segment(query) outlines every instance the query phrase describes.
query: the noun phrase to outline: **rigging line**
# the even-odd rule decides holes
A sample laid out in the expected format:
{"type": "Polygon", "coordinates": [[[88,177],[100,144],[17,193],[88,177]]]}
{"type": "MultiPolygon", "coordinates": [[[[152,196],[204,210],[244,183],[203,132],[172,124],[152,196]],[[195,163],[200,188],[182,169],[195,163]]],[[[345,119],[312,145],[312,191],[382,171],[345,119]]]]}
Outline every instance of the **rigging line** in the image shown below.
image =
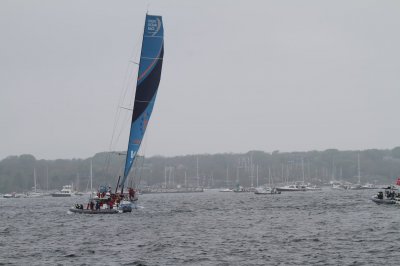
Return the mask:
{"type": "MultiPolygon", "coordinates": [[[[129,88],[133,87],[132,83],[133,83],[135,79],[135,75],[133,69],[130,69],[128,65],[128,69],[131,74],[128,76],[128,80],[125,80],[125,92],[121,93],[116,112],[114,120],[114,123],[112,135],[109,145],[109,151],[116,148],[113,146],[117,144],[119,137],[116,141],[115,138],[118,123],[121,121],[121,115],[119,107],[120,105],[124,105],[125,99],[127,98],[126,95],[129,88]]],[[[106,163],[105,167],[108,173],[108,171],[110,161],[106,161],[106,163]]]]}
{"type": "Polygon", "coordinates": [[[132,173],[130,176],[129,181],[131,187],[135,187],[132,185],[139,185],[141,178],[143,174],[144,156],[140,155],[138,155],[135,159],[135,160],[132,173]],[[136,177],[138,180],[138,182],[136,182],[136,177]]]}
{"type": "MultiPolygon", "coordinates": [[[[125,84],[126,82],[125,89],[121,94],[118,102],[116,115],[114,119],[114,128],[115,130],[116,125],[118,122],[119,111],[120,111],[118,107],[122,105],[123,105],[124,100],[126,97],[127,91],[128,93],[128,88],[130,87],[130,83],[129,80],[131,76],[130,74],[129,78],[126,78],[124,82],[125,84]]],[[[112,137],[111,138],[111,142],[113,139],[115,131],[113,131],[112,137]]],[[[110,147],[109,147],[111,150],[111,146],[112,144],[110,142],[110,147]]],[[[133,72],[132,70],[131,74],[133,72]]],[[[129,71],[129,66],[128,69],[129,71]]]]}
{"type": "Polygon", "coordinates": [[[126,117],[128,115],[125,115],[125,118],[126,123],[122,123],[121,126],[120,131],[119,129],[119,134],[117,136],[115,142],[118,142],[122,134],[122,132],[124,132],[126,128],[129,124],[129,117],[126,117]]]}
{"type": "MultiPolygon", "coordinates": [[[[128,63],[125,72],[123,84],[126,84],[126,86],[124,85],[121,87],[124,88],[125,86],[125,90],[123,89],[121,91],[118,103],[118,107],[120,105],[121,101],[125,98],[129,85],[129,76],[132,76],[133,72],[130,68],[131,65],[128,63]],[[131,72],[131,75],[127,74],[131,72]]],[[[143,42],[143,38],[137,37],[134,45],[131,51],[130,59],[131,58],[133,58],[136,54],[135,58],[139,58],[138,57],[139,44],[143,42]]],[[[114,123],[113,130],[111,138],[109,145],[109,151],[112,149],[113,141],[115,134],[115,129],[119,119],[118,119],[120,111],[119,108],[117,108],[114,119],[114,123]]],[[[106,156],[104,166],[104,167],[107,173],[108,172],[110,161],[110,156],[106,156]]],[[[141,31],[139,36],[143,36],[144,34],[144,26],[141,31]]]]}
{"type": "MultiPolygon", "coordinates": [[[[110,142],[109,145],[108,151],[110,151],[112,150],[113,142],[115,135],[115,131],[119,120],[120,114],[120,109],[117,107],[114,118],[114,122],[113,129],[110,142]]],[[[129,79],[128,75],[130,68],[129,63],[128,66],[127,65],[126,70],[124,80],[124,84],[128,83],[125,87],[125,91],[123,88],[119,97],[118,104],[117,106],[120,106],[122,101],[125,96],[127,92],[129,83],[128,80],[129,79]]],[[[108,172],[110,161],[110,157],[108,156],[106,156],[105,166],[104,167],[106,172],[108,172]]]]}
{"type": "Polygon", "coordinates": [[[133,111],[133,108],[129,108],[121,106],[119,108],[131,111],[133,111]]]}
{"type": "MultiPolygon", "coordinates": [[[[143,172],[144,166],[143,168],[144,164],[145,158],[143,155],[142,158],[141,169],[137,183],[137,186],[138,188],[139,186],[143,176],[143,172]]],[[[134,183],[135,184],[136,186],[136,183],[134,183]]]]}

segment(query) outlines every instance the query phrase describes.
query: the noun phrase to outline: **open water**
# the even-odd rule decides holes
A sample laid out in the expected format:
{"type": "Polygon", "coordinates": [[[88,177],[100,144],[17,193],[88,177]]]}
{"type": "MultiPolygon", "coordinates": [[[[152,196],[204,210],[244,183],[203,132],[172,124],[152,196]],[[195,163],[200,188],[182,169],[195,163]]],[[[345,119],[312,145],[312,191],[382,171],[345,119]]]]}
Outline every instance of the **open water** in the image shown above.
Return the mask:
{"type": "Polygon", "coordinates": [[[109,215],[85,215],[68,213],[68,208],[78,201],[84,203],[85,197],[68,198],[8,199],[0,199],[0,265],[270,265],[400,265],[400,206],[378,206],[369,199],[376,191],[372,190],[356,191],[336,191],[327,189],[322,191],[281,193],[281,195],[256,195],[252,193],[222,193],[215,191],[187,194],[147,194],[140,197],[140,208],[129,214],[109,215]]]}

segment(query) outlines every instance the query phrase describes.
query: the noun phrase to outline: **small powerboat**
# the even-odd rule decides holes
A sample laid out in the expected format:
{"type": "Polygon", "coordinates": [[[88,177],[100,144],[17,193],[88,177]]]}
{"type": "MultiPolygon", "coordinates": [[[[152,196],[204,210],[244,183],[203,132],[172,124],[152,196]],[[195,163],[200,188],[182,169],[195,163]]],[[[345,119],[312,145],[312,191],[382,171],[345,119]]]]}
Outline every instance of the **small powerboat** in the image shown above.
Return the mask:
{"type": "Polygon", "coordinates": [[[379,191],[377,195],[376,195],[371,198],[372,201],[378,204],[400,204],[400,200],[399,193],[397,193],[395,189],[389,188],[388,189],[384,191],[386,192],[379,191]]]}

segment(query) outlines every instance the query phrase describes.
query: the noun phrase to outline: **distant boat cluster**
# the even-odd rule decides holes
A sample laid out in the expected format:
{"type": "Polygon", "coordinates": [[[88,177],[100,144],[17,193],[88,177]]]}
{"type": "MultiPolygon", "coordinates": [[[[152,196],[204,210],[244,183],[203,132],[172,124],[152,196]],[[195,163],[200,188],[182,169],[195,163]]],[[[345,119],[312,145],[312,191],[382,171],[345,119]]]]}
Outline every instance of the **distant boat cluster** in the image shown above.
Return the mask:
{"type": "Polygon", "coordinates": [[[189,193],[200,192],[204,192],[204,189],[201,187],[187,187],[181,188],[183,187],[175,188],[155,188],[147,187],[139,190],[140,194],[160,193],[189,193]]]}
{"type": "Polygon", "coordinates": [[[36,189],[33,190],[25,193],[15,193],[17,192],[8,193],[1,196],[4,198],[31,198],[52,197],[66,197],[81,196],[90,193],[90,192],[85,193],[76,191],[73,190],[73,185],[66,185],[59,191],[47,191],[36,189]]]}

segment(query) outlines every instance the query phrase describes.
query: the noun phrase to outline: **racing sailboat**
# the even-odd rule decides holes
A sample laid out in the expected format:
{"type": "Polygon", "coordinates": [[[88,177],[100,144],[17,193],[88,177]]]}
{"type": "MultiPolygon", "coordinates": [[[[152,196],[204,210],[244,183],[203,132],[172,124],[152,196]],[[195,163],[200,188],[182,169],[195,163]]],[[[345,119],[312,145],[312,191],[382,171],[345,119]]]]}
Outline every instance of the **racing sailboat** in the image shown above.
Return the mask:
{"type": "Polygon", "coordinates": [[[144,136],[154,105],[161,77],[164,49],[164,36],[162,18],[161,16],[150,15],[146,14],[141,51],[137,80],[135,98],[133,107],[131,123],[123,176],[118,179],[117,188],[113,195],[110,188],[109,191],[98,191],[104,195],[96,198],[95,202],[91,201],[84,210],[83,206],[78,204],[69,210],[73,212],[86,213],[108,213],[131,212],[135,205],[137,198],[137,194],[133,188],[128,188],[128,193],[124,193],[125,184],[130,173],[144,136]],[[107,207],[105,208],[98,208],[98,201],[107,207]],[[118,208],[113,208],[114,203],[118,208]],[[94,210],[94,204],[96,204],[96,208],[94,210]]]}

